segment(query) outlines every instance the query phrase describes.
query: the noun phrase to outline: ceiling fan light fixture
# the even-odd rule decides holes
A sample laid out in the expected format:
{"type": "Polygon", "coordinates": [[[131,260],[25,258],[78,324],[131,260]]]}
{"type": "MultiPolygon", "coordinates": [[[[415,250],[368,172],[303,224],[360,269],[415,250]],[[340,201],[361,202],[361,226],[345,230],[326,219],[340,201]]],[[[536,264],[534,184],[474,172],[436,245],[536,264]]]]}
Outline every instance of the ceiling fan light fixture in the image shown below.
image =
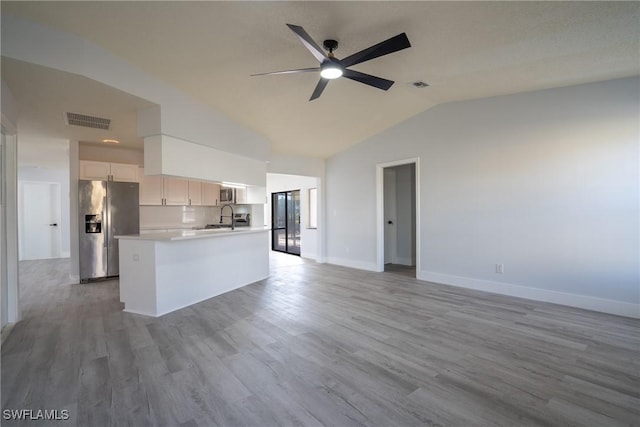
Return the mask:
{"type": "Polygon", "coordinates": [[[321,71],[321,77],[325,78],[326,79],[335,79],[341,77],[343,74],[343,70],[338,66],[334,64],[330,64],[330,65],[323,67],[321,71]]]}

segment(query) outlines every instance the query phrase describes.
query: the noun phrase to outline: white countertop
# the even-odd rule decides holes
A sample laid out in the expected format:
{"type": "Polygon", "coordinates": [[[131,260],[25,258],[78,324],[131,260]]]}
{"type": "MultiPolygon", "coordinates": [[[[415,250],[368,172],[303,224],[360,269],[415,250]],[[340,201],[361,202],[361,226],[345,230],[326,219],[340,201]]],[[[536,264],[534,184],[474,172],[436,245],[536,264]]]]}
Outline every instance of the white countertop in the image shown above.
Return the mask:
{"type": "Polygon", "coordinates": [[[268,229],[264,227],[236,227],[234,231],[229,228],[198,230],[187,230],[133,235],[128,235],[114,236],[118,239],[129,240],[142,240],[165,241],[171,241],[197,239],[217,237],[263,232],[268,231],[268,229]]]}
{"type": "Polygon", "coordinates": [[[152,225],[140,226],[140,230],[169,230],[167,229],[176,230],[181,229],[190,230],[196,228],[204,227],[204,225],[200,225],[192,224],[190,225],[152,225]]]}

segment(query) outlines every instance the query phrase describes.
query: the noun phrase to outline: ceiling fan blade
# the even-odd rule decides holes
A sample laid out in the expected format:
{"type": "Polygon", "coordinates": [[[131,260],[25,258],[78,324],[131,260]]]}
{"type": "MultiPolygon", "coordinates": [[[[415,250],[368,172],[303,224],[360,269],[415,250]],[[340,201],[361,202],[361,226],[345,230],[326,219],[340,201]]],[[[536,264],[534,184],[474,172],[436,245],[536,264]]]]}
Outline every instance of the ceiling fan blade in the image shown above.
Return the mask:
{"type": "Polygon", "coordinates": [[[314,91],[309,100],[310,101],[319,98],[329,81],[328,79],[322,78],[321,78],[318,83],[314,91]]]}
{"type": "Polygon", "coordinates": [[[321,63],[327,58],[324,52],[315,42],[304,29],[300,26],[290,24],[286,24],[298,37],[305,46],[314,56],[317,60],[321,63]]]}
{"type": "Polygon", "coordinates": [[[279,71],[275,72],[271,72],[254,74],[250,75],[251,76],[274,75],[281,74],[287,74],[300,73],[307,72],[320,71],[321,69],[320,67],[316,67],[314,68],[307,68],[288,70],[279,71]]]}
{"type": "Polygon", "coordinates": [[[375,45],[347,57],[340,61],[344,67],[348,67],[357,64],[385,55],[407,48],[412,47],[405,33],[402,33],[375,45]]]}
{"type": "Polygon", "coordinates": [[[367,74],[352,70],[344,69],[343,77],[371,86],[387,91],[394,83],[394,81],[389,80],[367,74]]]}

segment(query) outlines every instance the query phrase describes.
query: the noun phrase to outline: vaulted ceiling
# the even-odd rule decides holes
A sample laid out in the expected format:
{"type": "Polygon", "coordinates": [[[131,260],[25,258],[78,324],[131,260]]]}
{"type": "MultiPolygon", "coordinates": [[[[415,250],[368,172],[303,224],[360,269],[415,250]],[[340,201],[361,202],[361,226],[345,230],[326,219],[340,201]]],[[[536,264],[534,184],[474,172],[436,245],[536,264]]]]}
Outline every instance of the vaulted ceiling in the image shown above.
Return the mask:
{"type": "Polygon", "coordinates": [[[440,103],[528,91],[640,75],[640,2],[289,2],[2,2],[2,11],[43,23],[92,41],[152,75],[176,87],[270,139],[273,151],[326,158],[387,128],[440,103]],[[308,101],[319,77],[316,73],[251,77],[255,73],[317,66],[316,60],[302,45],[285,23],[301,25],[321,45],[324,38],[339,40],[338,59],[405,31],[413,47],[355,66],[357,70],[396,81],[387,93],[346,79],[333,80],[318,100],[308,101]],[[430,86],[420,89],[410,83],[424,80],[430,86]]]}

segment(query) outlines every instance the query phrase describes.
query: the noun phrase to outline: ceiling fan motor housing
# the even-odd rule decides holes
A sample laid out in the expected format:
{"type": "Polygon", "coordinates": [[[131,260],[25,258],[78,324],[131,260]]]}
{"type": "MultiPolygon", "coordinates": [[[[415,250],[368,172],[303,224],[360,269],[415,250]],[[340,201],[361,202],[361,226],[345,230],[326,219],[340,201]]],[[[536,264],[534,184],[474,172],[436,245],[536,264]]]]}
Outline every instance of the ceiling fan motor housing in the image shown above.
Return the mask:
{"type": "Polygon", "coordinates": [[[331,53],[338,48],[338,41],[331,39],[324,40],[323,47],[331,53]]]}

